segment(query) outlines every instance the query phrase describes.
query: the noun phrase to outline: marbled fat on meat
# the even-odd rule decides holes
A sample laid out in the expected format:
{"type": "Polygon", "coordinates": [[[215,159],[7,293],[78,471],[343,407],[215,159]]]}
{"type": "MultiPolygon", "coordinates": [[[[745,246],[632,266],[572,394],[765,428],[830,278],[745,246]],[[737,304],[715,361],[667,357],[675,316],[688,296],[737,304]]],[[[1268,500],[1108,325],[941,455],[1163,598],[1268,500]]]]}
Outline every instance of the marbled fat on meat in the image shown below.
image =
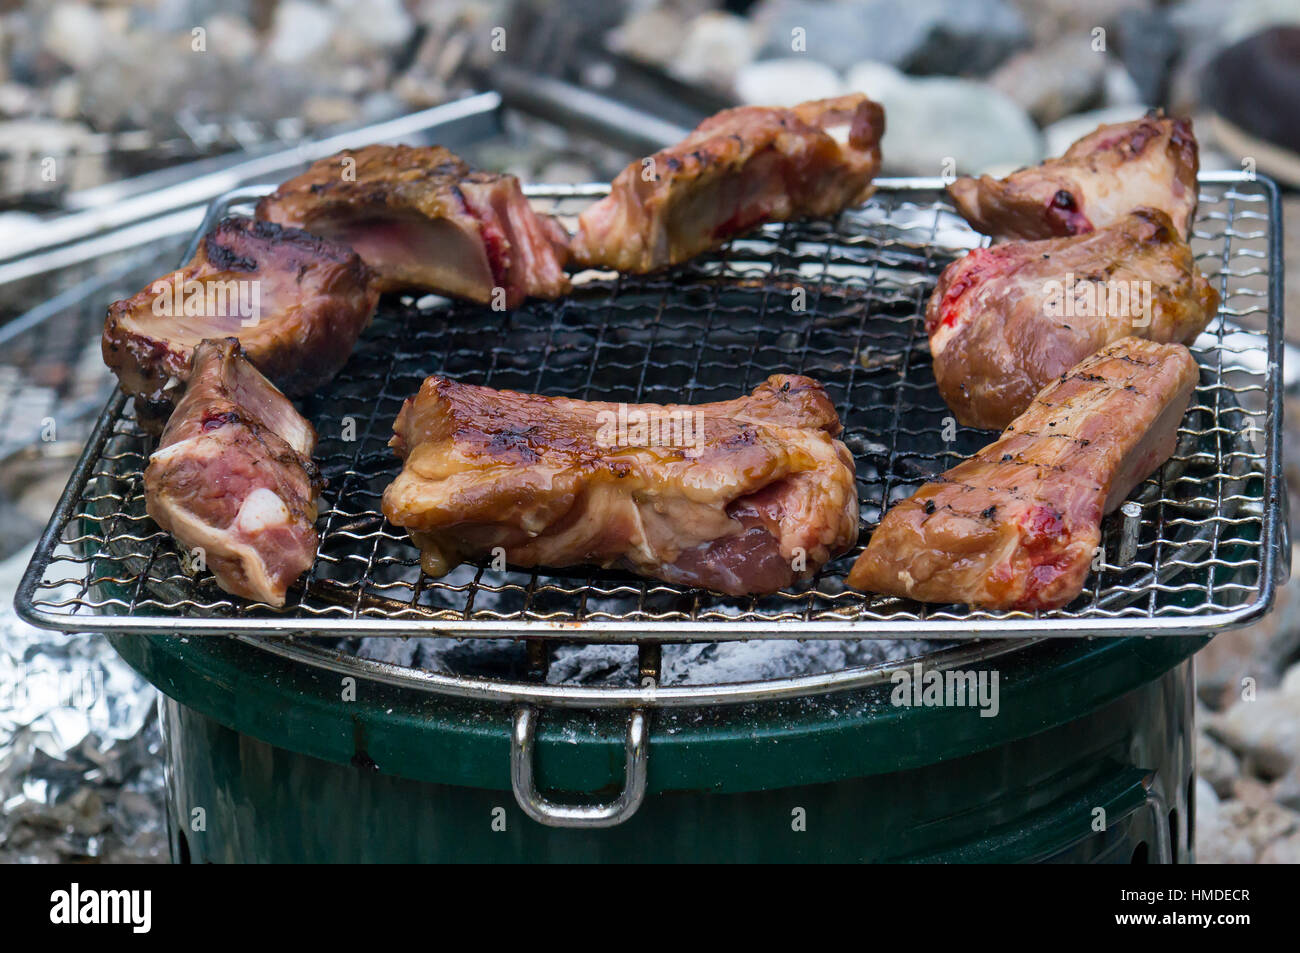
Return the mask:
{"type": "Polygon", "coordinates": [[[277,606],[283,605],[288,587],[314,563],[318,540],[314,525],[317,513],[315,498],[323,483],[311,458],[316,442],[316,432],[283,395],[245,359],[235,338],[201,341],[195,348],[189,386],[168,423],[144,474],[146,510],[188,552],[198,549],[221,589],[236,595],[277,606]]]}
{"type": "Polygon", "coordinates": [[[1159,342],[1191,344],[1217,313],[1218,293],[1196,268],[1194,254],[1160,210],[1138,209],[1115,224],[1079,236],[1028,242],[1013,242],[973,251],[944,269],[925,313],[934,373],[941,394],[962,425],[999,430],[1028,408],[1040,389],[1109,342],[1131,335],[1159,342]]]}
{"type": "Polygon", "coordinates": [[[1063,156],[1016,172],[1002,179],[961,177],[947,189],[959,213],[976,229],[997,239],[1040,239],[1085,233],[1117,222],[1135,208],[1146,207],[1164,210],[1184,239],[1189,236],[1197,205],[1198,146],[1190,119],[1152,115],[1130,122],[1103,126],[1072,144],[1063,156]]]}
{"type": "Polygon", "coordinates": [[[723,111],[702,122],[684,141],[625,168],[615,179],[609,195],[582,213],[572,246],[578,264],[641,274],[682,262],[760,224],[809,217],[827,218],[866,200],[881,163],[880,143],[885,124],[883,108],[862,94],[809,102],[790,108],[747,106],[723,111]]]}
{"type": "Polygon", "coordinates": [[[373,145],[320,160],[258,203],[258,218],[300,227],[350,246],[377,274],[382,291],[414,290],[449,295],[484,304],[494,303],[495,289],[502,289],[505,307],[515,308],[528,297],[553,298],[569,292],[570,283],[563,269],[568,257],[568,236],[556,221],[533,210],[514,176],[474,170],[445,148],[373,145]]]}
{"type": "Polygon", "coordinates": [[[249,219],[225,219],[204,236],[193,259],[178,271],[159,279],[135,295],[110,305],[101,341],[104,361],[117,376],[123,390],[134,397],[138,419],[150,433],[160,432],[190,373],[194,347],[205,338],[238,337],[245,356],[280,389],[292,396],[307,394],[332,378],[348,360],[359,336],[372,319],[379,294],[370,284],[371,274],[359,257],[347,248],[296,229],[249,219]]]}
{"type": "Polygon", "coordinates": [[[1032,404],[996,441],[889,509],[846,579],[852,588],[927,602],[968,604],[999,609],[1053,609],[1067,605],[1081,593],[1101,536],[1101,519],[1174,452],[1179,427],[1198,377],[1197,364],[1186,347],[1129,337],[1106,346],[1040,392],[1032,404]]]}
{"type": "Polygon", "coordinates": [[[623,405],[500,391],[430,376],[416,396],[406,401],[395,423],[391,445],[404,462],[403,470],[383,494],[383,511],[390,521],[409,530],[429,575],[441,575],[465,559],[486,559],[500,546],[508,562],[520,567],[596,565],[736,595],[775,592],[810,574],[856,541],[858,510],[852,456],[838,439],[840,422],[821,385],[805,377],[777,375],[740,399],[699,405],[623,405]],[[689,444],[656,441],[633,429],[610,431],[611,421],[691,420],[689,444]]]}

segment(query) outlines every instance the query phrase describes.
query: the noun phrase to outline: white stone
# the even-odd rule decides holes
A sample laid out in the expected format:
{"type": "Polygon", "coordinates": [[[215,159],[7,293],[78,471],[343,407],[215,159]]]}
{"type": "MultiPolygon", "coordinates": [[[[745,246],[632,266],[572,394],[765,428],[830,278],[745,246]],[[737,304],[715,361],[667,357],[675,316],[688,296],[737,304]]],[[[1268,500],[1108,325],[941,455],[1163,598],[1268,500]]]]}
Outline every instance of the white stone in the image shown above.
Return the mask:
{"type": "Polygon", "coordinates": [[[59,3],[51,9],[46,20],[42,39],[44,48],[61,61],[80,71],[90,70],[100,62],[106,50],[114,39],[109,22],[98,10],[88,5],[79,3],[59,3]]]}
{"type": "Polygon", "coordinates": [[[277,7],[271,29],[268,50],[270,57],[275,61],[287,64],[300,63],[310,58],[325,47],[335,27],[335,16],[330,10],[305,0],[287,0],[277,7]]]}
{"type": "Polygon", "coordinates": [[[1294,697],[1300,697],[1300,662],[1290,666],[1284,674],[1279,687],[1280,692],[1284,695],[1294,697]]]}
{"type": "Polygon", "coordinates": [[[1197,732],[1196,757],[1197,770],[1199,778],[1209,783],[1216,793],[1227,795],[1231,792],[1233,783],[1240,776],[1240,766],[1237,758],[1230,749],[1216,741],[1204,731],[1197,732]]]}
{"type": "Polygon", "coordinates": [[[19,116],[31,113],[37,108],[38,98],[36,91],[30,87],[22,84],[9,82],[0,84],[0,115],[7,116],[19,116]]]}
{"type": "Polygon", "coordinates": [[[205,23],[207,51],[229,62],[245,62],[256,54],[259,43],[257,35],[242,18],[219,12],[205,23]]]}
{"type": "Polygon", "coordinates": [[[758,43],[756,32],[748,21],[732,14],[709,12],[696,17],[689,25],[679,53],[671,65],[670,70],[685,80],[708,82],[720,85],[730,85],[739,69],[754,59],[758,43]]]}
{"type": "Polygon", "coordinates": [[[859,64],[849,71],[848,89],[864,92],[885,106],[886,130],[882,145],[883,166],[891,174],[934,176],[947,172],[970,173],[999,172],[1038,162],[1042,156],[1041,138],[1035,125],[1023,108],[985,83],[949,77],[909,78],[878,63],[859,64]]]}
{"type": "Polygon", "coordinates": [[[793,106],[805,101],[839,96],[845,89],[843,82],[837,73],[829,67],[812,59],[792,57],[755,62],[742,67],[735,78],[735,91],[741,102],[754,105],[793,106]]]}
{"type": "Polygon", "coordinates": [[[610,48],[640,61],[666,67],[671,63],[681,46],[681,42],[688,26],[681,12],[658,6],[652,6],[633,12],[626,21],[610,33],[607,39],[610,48]]]}
{"type": "Polygon", "coordinates": [[[1136,83],[1125,67],[1117,62],[1108,62],[1103,77],[1103,88],[1106,107],[1131,106],[1141,105],[1141,95],[1136,83]]]}
{"type": "Polygon", "coordinates": [[[1292,682],[1289,691],[1261,688],[1254,700],[1241,700],[1206,724],[1207,730],[1241,755],[1247,767],[1257,767],[1267,776],[1281,776],[1300,760],[1300,695],[1292,682]]]}
{"type": "Polygon", "coordinates": [[[49,86],[48,99],[50,111],[55,118],[71,122],[77,120],[81,113],[81,81],[75,74],[62,77],[49,86]]]}
{"type": "Polygon", "coordinates": [[[876,61],[863,61],[853,66],[847,73],[845,85],[849,91],[861,92],[878,101],[883,101],[885,97],[895,93],[909,82],[909,78],[901,71],[889,64],[876,61]]]}
{"type": "Polygon", "coordinates": [[[388,48],[398,46],[409,40],[416,26],[400,0],[334,0],[334,5],[343,15],[343,27],[357,31],[377,47],[388,48]]]}
{"type": "Polygon", "coordinates": [[[1218,818],[1220,800],[1212,785],[1204,778],[1198,776],[1196,787],[1196,812],[1198,821],[1207,822],[1215,822],[1218,818]]]}

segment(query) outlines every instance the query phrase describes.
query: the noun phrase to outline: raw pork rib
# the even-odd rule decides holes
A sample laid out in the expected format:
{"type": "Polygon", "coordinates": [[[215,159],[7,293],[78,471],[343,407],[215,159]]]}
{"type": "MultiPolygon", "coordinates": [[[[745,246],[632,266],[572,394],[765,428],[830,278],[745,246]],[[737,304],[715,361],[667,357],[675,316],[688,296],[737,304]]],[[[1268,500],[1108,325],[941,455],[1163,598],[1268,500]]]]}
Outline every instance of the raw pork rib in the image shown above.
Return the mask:
{"type": "Polygon", "coordinates": [[[243,357],[237,339],[205,340],[194,349],[194,364],[188,388],[172,416],[144,474],[146,508],[150,516],[187,550],[199,549],[221,588],[240,597],[282,606],[288,586],[313,565],[317,547],[315,496],[323,484],[311,459],[317,433],[281,393],[243,357]]]}
{"type": "Polygon", "coordinates": [[[1197,271],[1192,250],[1183,242],[1163,212],[1141,208],[1117,223],[1080,236],[1031,242],[1014,242],[973,251],[944,270],[927,307],[926,325],[938,388],[962,425],[1000,430],[1026,409],[1041,388],[1108,343],[1131,334],[1159,342],[1191,343],[1217,313],[1218,293],[1197,271]]]}
{"type": "Polygon", "coordinates": [[[1164,211],[1184,238],[1189,236],[1197,204],[1198,147],[1190,120],[1150,115],[1131,122],[1103,126],[1076,142],[1059,158],[1015,172],[1003,179],[962,177],[947,189],[961,215],[976,229],[999,239],[1041,239],[1082,233],[1117,222],[1136,207],[1150,207],[1164,211]]]}
{"type": "Polygon", "coordinates": [[[858,509],[852,456],[838,439],[840,422],[821,385],[805,377],[777,375],[740,399],[699,405],[622,405],[499,391],[431,376],[401,410],[391,444],[406,465],[382,498],[387,519],[410,530],[428,575],[440,576],[465,559],[482,559],[501,546],[509,563],[523,567],[593,564],[735,595],[775,592],[810,574],[856,541],[858,509]]]}
{"type": "Polygon", "coordinates": [[[348,359],[359,336],[373,316],[379,293],[370,284],[370,271],[349,249],[298,230],[249,219],[226,219],[204,237],[190,263],[128,299],[117,301],[109,309],[101,341],[104,361],[117,375],[123,390],[134,397],[139,421],[154,434],[160,431],[189,374],[194,347],[204,338],[238,337],[246,357],[288,395],[308,394],[333,377],[348,359]]]}
{"type": "Polygon", "coordinates": [[[853,588],[927,602],[972,604],[990,608],[1031,610],[1061,608],[1081,593],[1100,538],[1101,519],[1174,452],[1179,426],[1198,377],[1196,362],[1185,347],[1129,337],[1108,345],[1042,391],[1031,407],[1008,427],[1000,439],[888,510],[846,580],[853,588]]]}
{"type": "Polygon", "coordinates": [[[625,168],[614,181],[609,195],[581,214],[572,250],[579,264],[636,273],[649,272],[684,261],[758,225],[804,217],[829,217],[868,198],[881,161],[880,141],[884,131],[884,109],[860,93],[786,108],[747,106],[724,111],[704,121],[683,142],[625,168]]]}
{"type": "Polygon", "coordinates": [[[418,290],[450,295],[485,304],[493,303],[494,289],[503,288],[505,307],[515,308],[527,297],[555,298],[570,290],[563,267],[567,258],[567,235],[553,219],[533,211],[514,176],[472,170],[461,159],[442,147],[372,145],[356,151],[346,151],[314,163],[305,173],[285,183],[258,204],[257,217],[306,229],[352,247],[376,273],[382,291],[418,290]]]}

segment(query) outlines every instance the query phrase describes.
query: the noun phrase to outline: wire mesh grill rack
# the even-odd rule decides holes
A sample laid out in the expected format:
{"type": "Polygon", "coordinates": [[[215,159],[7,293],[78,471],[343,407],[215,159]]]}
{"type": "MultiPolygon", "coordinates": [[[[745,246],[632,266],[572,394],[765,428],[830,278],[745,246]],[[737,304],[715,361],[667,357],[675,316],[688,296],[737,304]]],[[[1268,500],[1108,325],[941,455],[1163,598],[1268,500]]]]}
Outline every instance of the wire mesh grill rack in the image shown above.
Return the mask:
{"type": "MultiPolygon", "coordinates": [[[[1193,347],[1202,375],[1171,460],[1133,492],[1143,514],[1133,557],[1120,566],[1120,519],[1106,519],[1101,553],[1082,595],[1066,609],[1035,614],[925,605],[846,590],[843,579],[885,508],[993,439],[990,433],[955,427],[934,383],[921,315],[938,274],[950,260],[981,241],[945,204],[939,180],[885,180],[871,202],[833,221],[772,225],[669,273],[640,277],[585,273],[565,300],[532,303],[508,314],[436,298],[386,299],[349,363],[330,385],[300,405],[321,436],[316,459],[329,482],[318,522],[321,539],[316,564],[279,610],[229,597],[206,575],[190,576],[174,542],[145,515],[141,475],[152,447],[120,392],[106,408],[18,590],[17,610],[35,624],[66,630],[276,634],[514,636],[633,642],[747,638],[1194,634],[1243,623],[1266,612],[1285,561],[1280,493],[1281,314],[1280,217],[1275,185],[1227,172],[1203,177],[1193,244],[1200,266],[1223,296],[1220,313],[1193,347]],[[828,564],[810,581],[772,596],[741,599],[588,568],[536,572],[467,564],[436,580],[420,574],[416,547],[379,513],[380,496],[400,466],[386,445],[399,405],[432,373],[493,387],[611,401],[688,403],[733,398],[779,371],[807,374],[823,382],[837,407],[856,463],[863,532],[859,547],[828,564]]],[[[605,187],[530,188],[533,202],[562,216],[576,213],[605,187]]],[[[208,220],[249,211],[256,190],[233,193],[214,205],[208,220]]]]}

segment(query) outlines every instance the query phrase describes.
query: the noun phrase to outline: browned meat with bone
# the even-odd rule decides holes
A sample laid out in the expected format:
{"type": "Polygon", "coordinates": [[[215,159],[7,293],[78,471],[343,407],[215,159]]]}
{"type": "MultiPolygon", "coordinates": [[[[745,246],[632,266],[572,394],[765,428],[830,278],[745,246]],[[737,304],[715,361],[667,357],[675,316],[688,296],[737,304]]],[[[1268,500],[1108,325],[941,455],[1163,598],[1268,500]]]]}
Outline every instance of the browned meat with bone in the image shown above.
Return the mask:
{"type": "Polygon", "coordinates": [[[858,524],[853,460],[836,436],[842,427],[821,385],[809,378],[777,375],[740,399],[699,405],[622,405],[492,390],[431,376],[399,412],[391,445],[406,464],[383,498],[383,512],[393,523],[407,528],[422,551],[422,566],[429,575],[440,576],[465,559],[485,558],[500,546],[510,564],[524,567],[593,564],[735,595],[775,592],[807,575],[855,543],[858,524]]]}
{"type": "Polygon", "coordinates": [[[238,337],[248,359],[289,395],[308,394],[335,375],[349,357],[360,334],[374,313],[379,293],[370,286],[370,273],[358,256],[346,248],[298,230],[248,219],[227,219],[204,236],[193,259],[185,267],[109,307],[102,338],[103,360],[117,375],[124,391],[134,396],[139,420],[153,433],[160,431],[189,373],[194,347],[204,338],[238,337]]]}
{"type": "Polygon", "coordinates": [[[575,260],[585,265],[641,273],[680,263],[762,223],[806,217],[830,217],[868,197],[881,160],[880,141],[884,131],[884,109],[860,93],[786,108],[747,106],[724,111],[704,121],[683,142],[625,168],[614,181],[609,195],[582,213],[573,246],[575,260]]]}
{"type": "Polygon", "coordinates": [[[1099,542],[1101,519],[1174,452],[1180,423],[1197,380],[1197,365],[1185,347],[1128,337],[1107,346],[1041,392],[1029,410],[1015,420],[997,441],[889,509],[846,581],[854,588],[928,602],[972,604],[991,608],[1032,610],[1060,608],[1080,595],[1099,542]]]}
{"type": "Polygon", "coordinates": [[[959,212],[978,230],[999,239],[1039,239],[1079,234],[1118,222],[1136,207],[1163,209],[1183,237],[1189,236],[1197,204],[1198,149],[1191,120],[1150,115],[1136,121],[1103,126],[1073,144],[1062,157],[1017,171],[999,181],[989,176],[959,178],[947,189],[959,212]]]}
{"type": "Polygon", "coordinates": [[[1141,208],[1113,225],[1080,236],[1031,242],[1014,242],[973,251],[944,270],[927,307],[926,322],[935,375],[941,393],[961,424],[999,430],[1027,408],[1041,388],[1107,343],[1131,334],[1159,342],[1191,343],[1217,313],[1218,293],[1196,269],[1193,253],[1161,211],[1141,208]]]}
{"type": "Polygon", "coordinates": [[[203,341],[195,347],[189,385],[168,424],[144,474],[146,508],[150,516],[188,551],[198,550],[222,589],[236,595],[277,606],[283,605],[288,586],[313,564],[317,547],[315,495],[323,484],[310,458],[316,444],[316,432],[281,393],[245,359],[235,338],[203,341]]]}
{"type": "Polygon", "coordinates": [[[475,171],[445,148],[373,145],[318,161],[303,174],[286,182],[257,205],[257,217],[303,228],[349,245],[377,272],[382,291],[418,290],[450,295],[485,304],[494,304],[494,289],[501,288],[502,305],[513,309],[527,297],[556,298],[570,289],[563,267],[567,257],[567,235],[553,219],[533,211],[514,176],[475,171]]]}

